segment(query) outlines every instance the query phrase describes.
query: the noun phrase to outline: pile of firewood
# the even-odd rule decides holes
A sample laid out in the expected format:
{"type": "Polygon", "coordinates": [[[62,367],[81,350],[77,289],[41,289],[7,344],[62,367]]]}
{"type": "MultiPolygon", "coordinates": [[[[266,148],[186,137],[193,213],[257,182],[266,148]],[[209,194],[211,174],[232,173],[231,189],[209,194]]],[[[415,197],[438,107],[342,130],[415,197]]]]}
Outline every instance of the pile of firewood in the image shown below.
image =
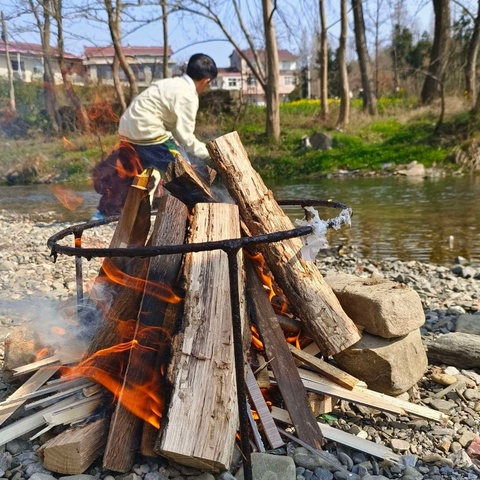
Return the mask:
{"type": "Polygon", "coordinates": [[[335,399],[343,399],[393,413],[411,413],[440,421],[444,414],[368,390],[362,382],[323,359],[347,349],[361,338],[359,330],[345,313],[313,262],[301,258],[302,240],[296,237],[269,243],[253,243],[244,249],[231,240],[293,230],[293,225],[252,167],[237,135],[233,133],[208,143],[209,152],[233,202],[220,203],[214,190],[179,156],[166,173],[165,186],[172,195],[161,197],[152,227],[148,189],[149,171],[136,177],[109,247],[124,248],[189,245],[191,251],[151,256],[105,258],[94,287],[96,293],[108,290],[112,302],[103,309],[104,321],[82,359],[53,355],[42,362],[15,369],[18,375],[36,372],[0,406],[0,426],[22,405],[35,412],[0,429],[0,444],[22,435],[38,436],[56,426],[77,424],[46,441],[39,450],[47,469],[66,474],[82,473],[103,453],[103,468],[121,472],[130,471],[137,453],[170,458],[175,462],[211,471],[230,469],[239,425],[242,454],[248,458],[247,447],[262,451],[279,447],[287,441],[276,425],[292,425],[299,441],[315,450],[321,449],[324,437],[383,458],[400,459],[390,449],[316,422],[318,414],[330,411],[335,399]],[[288,306],[288,314],[282,313],[270,299],[274,295],[288,306]],[[285,340],[294,333],[295,346],[285,340]],[[242,411],[248,413],[247,429],[242,411]]]}

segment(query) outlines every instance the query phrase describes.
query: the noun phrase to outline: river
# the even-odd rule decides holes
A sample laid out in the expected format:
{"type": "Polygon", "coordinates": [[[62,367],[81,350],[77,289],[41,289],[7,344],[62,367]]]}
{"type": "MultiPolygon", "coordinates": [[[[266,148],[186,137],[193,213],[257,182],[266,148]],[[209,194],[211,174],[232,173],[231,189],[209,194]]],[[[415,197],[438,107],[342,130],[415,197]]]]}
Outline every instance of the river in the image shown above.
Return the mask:
{"type": "MultiPolygon", "coordinates": [[[[396,258],[402,260],[417,260],[443,265],[451,265],[455,257],[460,255],[470,260],[472,264],[480,265],[480,176],[450,176],[424,179],[403,177],[371,178],[299,179],[267,182],[277,199],[331,199],[348,205],[353,210],[352,225],[336,231],[329,230],[328,237],[331,247],[342,246],[345,250],[352,249],[371,259],[396,258]]],[[[95,209],[99,198],[90,185],[68,187],[81,202],[73,211],[62,206],[49,185],[26,186],[0,187],[0,208],[23,213],[54,211],[60,221],[82,222],[88,220],[95,209]]],[[[322,219],[335,217],[340,211],[331,208],[318,210],[322,219]]],[[[292,219],[303,217],[301,209],[286,207],[286,211],[292,219]]]]}

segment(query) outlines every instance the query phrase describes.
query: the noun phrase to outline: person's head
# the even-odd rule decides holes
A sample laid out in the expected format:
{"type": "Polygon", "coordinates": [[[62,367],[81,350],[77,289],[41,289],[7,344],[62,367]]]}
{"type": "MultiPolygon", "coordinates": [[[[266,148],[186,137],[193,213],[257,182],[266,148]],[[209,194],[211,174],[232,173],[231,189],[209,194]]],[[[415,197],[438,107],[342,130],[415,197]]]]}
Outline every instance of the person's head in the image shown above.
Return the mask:
{"type": "Polygon", "coordinates": [[[210,81],[216,78],[218,73],[217,67],[213,59],[207,55],[203,54],[195,54],[190,57],[187,67],[186,74],[194,80],[196,87],[198,93],[202,93],[207,87],[210,81]]]}

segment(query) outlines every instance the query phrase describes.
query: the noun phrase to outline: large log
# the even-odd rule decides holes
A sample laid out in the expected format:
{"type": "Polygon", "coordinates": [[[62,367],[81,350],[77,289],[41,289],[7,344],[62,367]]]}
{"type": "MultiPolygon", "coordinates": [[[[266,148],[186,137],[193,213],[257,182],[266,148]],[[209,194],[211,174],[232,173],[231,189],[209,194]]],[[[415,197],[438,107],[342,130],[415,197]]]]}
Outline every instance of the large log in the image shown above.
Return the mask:
{"type": "MultiPolygon", "coordinates": [[[[230,467],[238,422],[231,307],[228,256],[223,250],[213,250],[186,254],[184,270],[185,286],[184,327],[181,334],[176,337],[174,352],[169,374],[173,388],[165,427],[161,429],[155,448],[156,452],[179,463],[212,471],[226,470],[230,467]]],[[[238,238],[240,234],[238,210],[234,204],[197,204],[192,221],[190,243],[238,238]]],[[[246,315],[241,286],[240,292],[242,319],[246,315]]],[[[242,285],[242,275],[240,267],[238,274],[239,285],[242,285]]],[[[241,251],[237,252],[238,263],[241,267],[241,251]]]]}
{"type": "MultiPolygon", "coordinates": [[[[155,402],[161,398],[159,371],[154,368],[158,350],[166,349],[170,342],[169,333],[163,329],[163,320],[167,307],[172,300],[177,302],[181,300],[170,291],[171,287],[176,284],[182,257],[181,253],[173,255],[161,255],[151,258],[134,336],[134,343],[130,351],[122,387],[118,395],[118,400],[110,425],[110,430],[103,460],[103,466],[111,471],[128,472],[133,465],[135,452],[140,443],[140,436],[143,416],[144,421],[150,414],[155,425],[159,420],[158,404],[151,413],[143,409],[149,405],[141,405],[149,400],[147,393],[142,390],[147,386],[155,402]],[[140,388],[141,396],[134,393],[136,388],[140,388]]],[[[150,242],[153,245],[175,245],[184,243],[188,213],[186,206],[174,197],[169,195],[161,198],[150,242]]]]}
{"type": "MultiPolygon", "coordinates": [[[[304,260],[301,256],[302,241],[299,237],[279,242],[258,246],[266,261],[276,281],[285,294],[292,310],[303,323],[315,341],[321,348],[324,355],[333,355],[348,348],[360,339],[359,331],[353,322],[342,309],[336,297],[313,262],[304,260]]],[[[241,217],[253,236],[295,229],[292,222],[278,204],[258,174],[253,168],[237,133],[233,132],[208,143],[207,148],[229,192],[239,207],[241,217]]]]}

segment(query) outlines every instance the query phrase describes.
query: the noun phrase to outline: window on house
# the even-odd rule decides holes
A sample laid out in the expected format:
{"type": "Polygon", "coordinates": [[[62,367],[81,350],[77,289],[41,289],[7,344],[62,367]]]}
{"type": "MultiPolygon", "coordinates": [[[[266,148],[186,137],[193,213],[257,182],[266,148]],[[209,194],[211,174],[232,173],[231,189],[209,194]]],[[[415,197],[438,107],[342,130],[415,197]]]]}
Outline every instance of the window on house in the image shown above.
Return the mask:
{"type": "Polygon", "coordinates": [[[228,87],[232,88],[237,87],[237,79],[235,78],[229,78],[228,81],[228,87]]]}
{"type": "Polygon", "coordinates": [[[247,85],[250,86],[255,86],[257,82],[255,77],[251,76],[250,75],[247,79],[247,85]]]}
{"type": "Polygon", "coordinates": [[[11,60],[11,62],[12,70],[15,72],[24,72],[25,70],[24,62],[22,61],[18,62],[17,60],[11,60]]]}
{"type": "Polygon", "coordinates": [[[290,70],[291,68],[291,62],[287,62],[283,61],[285,62],[281,62],[281,67],[280,65],[281,70],[290,70]]]}
{"type": "Polygon", "coordinates": [[[38,76],[43,75],[44,71],[43,65],[41,64],[34,64],[33,67],[33,74],[38,76]]]}
{"type": "Polygon", "coordinates": [[[295,85],[295,78],[293,77],[284,77],[284,84],[289,86],[294,85],[295,85]]]}
{"type": "MultiPolygon", "coordinates": [[[[113,77],[112,71],[112,67],[108,65],[97,65],[97,78],[100,80],[111,80],[113,77]]],[[[124,71],[120,70],[119,74],[124,71]]]]}

